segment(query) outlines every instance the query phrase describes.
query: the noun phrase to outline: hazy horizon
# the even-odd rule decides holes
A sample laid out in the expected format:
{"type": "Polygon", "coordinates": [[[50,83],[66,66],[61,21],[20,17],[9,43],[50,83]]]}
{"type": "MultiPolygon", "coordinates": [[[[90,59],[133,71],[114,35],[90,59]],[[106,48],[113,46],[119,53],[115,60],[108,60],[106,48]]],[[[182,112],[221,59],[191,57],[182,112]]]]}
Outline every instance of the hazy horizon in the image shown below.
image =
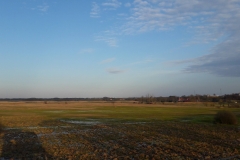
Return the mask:
{"type": "Polygon", "coordinates": [[[40,0],[2,1],[0,3],[0,85],[0,98],[26,98],[35,97],[39,98],[66,97],[139,97],[149,94],[157,97],[173,95],[178,96],[196,94],[222,94],[240,93],[240,0],[143,0],[108,0],[88,1],[40,0]]]}

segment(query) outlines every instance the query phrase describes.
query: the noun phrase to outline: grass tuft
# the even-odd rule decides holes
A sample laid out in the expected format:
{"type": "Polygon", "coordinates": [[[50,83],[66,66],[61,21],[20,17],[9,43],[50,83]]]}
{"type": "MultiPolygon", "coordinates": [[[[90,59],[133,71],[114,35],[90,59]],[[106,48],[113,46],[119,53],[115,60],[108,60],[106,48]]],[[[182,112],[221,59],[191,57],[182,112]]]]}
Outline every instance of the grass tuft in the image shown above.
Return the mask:
{"type": "Polygon", "coordinates": [[[234,125],[237,124],[238,120],[237,122],[237,117],[231,112],[230,111],[222,110],[223,111],[218,111],[214,118],[214,121],[215,123],[226,124],[234,125]]]}

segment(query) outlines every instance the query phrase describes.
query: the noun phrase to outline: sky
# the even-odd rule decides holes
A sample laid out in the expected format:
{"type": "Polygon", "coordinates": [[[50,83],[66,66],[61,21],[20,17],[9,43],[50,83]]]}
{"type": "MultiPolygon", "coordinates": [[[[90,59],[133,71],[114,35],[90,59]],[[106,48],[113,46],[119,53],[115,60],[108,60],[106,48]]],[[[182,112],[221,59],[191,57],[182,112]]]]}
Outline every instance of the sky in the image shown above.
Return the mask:
{"type": "Polygon", "coordinates": [[[196,94],[221,94],[240,93],[240,0],[120,0],[36,0],[0,0],[0,98],[52,98],[57,97],[61,98],[96,97],[136,97],[148,95],[157,96],[168,96],[173,95],[178,96],[196,94]]]}

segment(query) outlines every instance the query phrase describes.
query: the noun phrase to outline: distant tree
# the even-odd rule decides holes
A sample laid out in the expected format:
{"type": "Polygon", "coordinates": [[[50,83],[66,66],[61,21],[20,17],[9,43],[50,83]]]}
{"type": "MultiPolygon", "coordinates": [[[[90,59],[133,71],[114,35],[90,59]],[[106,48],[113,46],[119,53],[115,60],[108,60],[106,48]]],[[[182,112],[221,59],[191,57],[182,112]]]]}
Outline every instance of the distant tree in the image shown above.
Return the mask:
{"type": "Polygon", "coordinates": [[[163,98],[161,101],[162,104],[165,104],[165,100],[163,98]]]}
{"type": "Polygon", "coordinates": [[[146,96],[146,103],[149,104],[153,104],[155,101],[155,99],[152,95],[148,94],[146,96]]]}
{"type": "Polygon", "coordinates": [[[232,100],[227,100],[227,104],[229,108],[230,107],[231,101],[232,100]]]}
{"type": "Polygon", "coordinates": [[[196,96],[194,95],[190,95],[189,100],[189,101],[194,102],[198,101],[197,100],[196,96]]]}
{"type": "Polygon", "coordinates": [[[149,94],[147,94],[146,97],[144,97],[142,96],[139,100],[138,98],[139,103],[143,103],[150,104],[156,103],[157,99],[153,96],[149,94]]]}
{"type": "Polygon", "coordinates": [[[102,100],[104,101],[108,101],[109,99],[109,97],[103,97],[102,100]]]}
{"type": "Polygon", "coordinates": [[[219,99],[219,105],[223,107],[224,107],[224,103],[222,99],[219,99]]]}
{"type": "Polygon", "coordinates": [[[112,102],[113,107],[115,107],[115,102],[116,104],[115,100],[110,101],[112,102]]]}
{"type": "Polygon", "coordinates": [[[140,103],[144,103],[144,98],[143,95],[140,99],[140,103]]]}

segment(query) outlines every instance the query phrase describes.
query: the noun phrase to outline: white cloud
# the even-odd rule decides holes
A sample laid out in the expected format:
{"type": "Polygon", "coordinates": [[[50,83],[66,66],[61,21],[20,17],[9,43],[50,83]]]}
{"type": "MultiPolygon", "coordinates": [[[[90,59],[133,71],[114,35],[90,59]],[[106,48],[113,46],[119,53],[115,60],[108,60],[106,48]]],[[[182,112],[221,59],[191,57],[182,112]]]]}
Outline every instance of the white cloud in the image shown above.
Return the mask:
{"type": "Polygon", "coordinates": [[[115,9],[121,6],[121,2],[120,2],[117,0],[109,0],[107,1],[103,3],[102,2],[102,6],[109,7],[109,9],[115,9]]]}
{"type": "Polygon", "coordinates": [[[94,49],[90,48],[86,48],[81,50],[80,49],[80,54],[90,53],[94,52],[94,49]]]}
{"type": "Polygon", "coordinates": [[[92,2],[92,8],[90,13],[90,17],[95,18],[101,17],[100,16],[100,9],[99,5],[95,2],[92,2]]]}
{"type": "Polygon", "coordinates": [[[121,17],[126,16],[128,15],[124,13],[118,13],[117,15],[121,17]]]}
{"type": "Polygon", "coordinates": [[[183,62],[179,61],[178,63],[190,63],[190,65],[184,69],[184,72],[191,73],[205,72],[216,75],[220,76],[229,77],[240,77],[240,34],[236,35],[233,36],[236,38],[229,38],[232,39],[221,43],[216,46],[211,54],[200,57],[194,59],[182,61],[183,62]],[[231,40],[234,39],[236,40],[231,40]]]}
{"type": "Polygon", "coordinates": [[[131,3],[125,3],[125,7],[131,7],[131,3]]]}
{"type": "MultiPolygon", "coordinates": [[[[106,42],[109,46],[116,47],[117,45],[117,40],[118,36],[124,35],[139,34],[143,32],[158,31],[173,30],[180,26],[185,27],[190,32],[194,34],[194,38],[188,44],[216,42],[221,42],[207,55],[189,60],[189,59],[181,61],[175,62],[175,64],[179,63],[189,64],[189,66],[185,68],[184,72],[206,72],[217,75],[224,76],[240,76],[239,70],[240,56],[239,45],[240,47],[240,26],[238,22],[240,22],[240,0],[172,0],[134,0],[132,4],[126,3],[125,4],[129,9],[129,14],[123,23],[119,27],[118,29],[114,28],[98,37],[96,40],[106,42]]],[[[121,4],[115,0],[104,2],[102,5],[106,7],[118,8],[121,4]]]]}
{"type": "MultiPolygon", "coordinates": [[[[49,8],[49,5],[48,5],[45,3],[42,5],[37,6],[38,10],[42,12],[47,12],[49,8]]],[[[32,10],[34,10],[33,7],[32,10]]]]}
{"type": "Polygon", "coordinates": [[[95,40],[98,41],[102,41],[106,43],[111,47],[117,47],[118,46],[117,43],[117,39],[114,37],[109,37],[105,36],[107,37],[99,36],[98,37],[97,36],[95,40]]]}
{"type": "Polygon", "coordinates": [[[101,60],[101,64],[104,64],[112,62],[116,59],[114,58],[108,58],[110,59],[106,59],[102,61],[101,60]]]}
{"type": "MultiPolygon", "coordinates": [[[[222,35],[222,33],[213,29],[220,27],[219,23],[223,24],[223,21],[228,21],[237,16],[239,16],[239,8],[239,0],[230,0],[226,1],[222,0],[214,0],[210,1],[206,0],[167,0],[163,1],[151,0],[135,0],[131,9],[131,13],[127,21],[122,28],[123,33],[128,34],[143,32],[147,32],[153,30],[162,30],[171,29],[178,25],[188,26],[191,28],[195,29],[202,33],[205,32],[204,35],[205,36],[210,39],[215,39],[222,35]],[[212,33],[212,30],[216,32],[214,37],[210,37],[209,33],[212,33]],[[200,26],[205,27],[204,29],[198,29],[200,26]]],[[[202,35],[200,33],[197,35],[202,35]]],[[[237,25],[237,23],[234,24],[237,25]]],[[[213,34],[210,35],[213,36],[213,34]]]]}
{"type": "Polygon", "coordinates": [[[159,30],[157,31],[173,29],[178,26],[185,26],[191,32],[195,33],[195,37],[191,43],[208,43],[212,41],[218,41],[222,40],[222,42],[217,45],[212,50],[210,54],[201,57],[175,62],[175,64],[189,64],[189,66],[185,68],[184,72],[192,73],[193,72],[206,72],[221,76],[227,76],[240,77],[240,48],[239,50],[240,42],[240,26],[238,22],[240,22],[240,0],[198,0],[160,0],[162,1],[154,0],[135,0],[131,9],[132,13],[127,20],[127,21],[121,28],[123,34],[137,34],[143,32],[148,32],[154,30],[159,30]]]}
{"type": "Polygon", "coordinates": [[[99,18],[100,16],[100,12],[102,11],[111,10],[115,10],[121,6],[121,2],[120,2],[117,0],[108,0],[104,2],[99,5],[98,3],[94,2],[92,2],[92,6],[90,14],[90,17],[95,18],[99,18]]]}

